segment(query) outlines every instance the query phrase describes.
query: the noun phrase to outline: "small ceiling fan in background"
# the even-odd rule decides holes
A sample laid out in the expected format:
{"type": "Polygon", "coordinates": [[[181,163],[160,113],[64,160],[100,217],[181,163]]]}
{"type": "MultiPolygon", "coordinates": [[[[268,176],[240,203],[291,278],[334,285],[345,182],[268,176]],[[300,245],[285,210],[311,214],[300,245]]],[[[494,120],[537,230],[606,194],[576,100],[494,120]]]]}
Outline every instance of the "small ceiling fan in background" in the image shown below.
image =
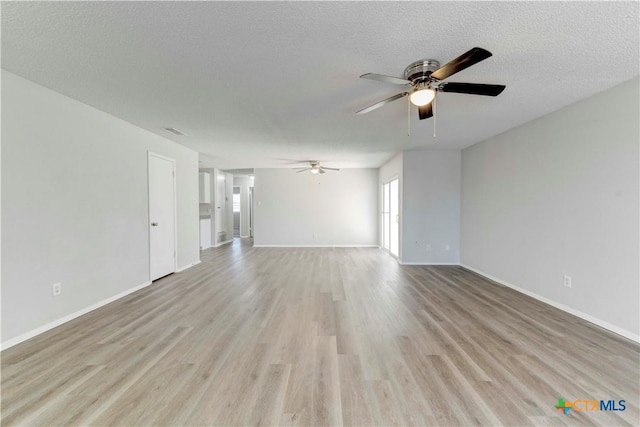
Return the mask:
{"type": "Polygon", "coordinates": [[[441,67],[438,61],[431,59],[425,59],[412,63],[404,69],[404,78],[400,78],[378,74],[370,73],[359,76],[362,78],[381,81],[404,86],[407,90],[360,110],[355,114],[365,114],[394,101],[408,96],[411,103],[418,107],[419,119],[423,120],[432,117],[434,113],[434,102],[437,92],[448,92],[477,95],[492,96],[497,96],[505,89],[505,85],[468,83],[442,82],[447,78],[492,56],[490,52],[482,48],[475,47],[441,67]]]}
{"type": "Polygon", "coordinates": [[[319,174],[324,174],[326,170],[333,171],[337,171],[341,170],[337,168],[332,168],[321,166],[319,161],[315,160],[311,160],[307,161],[300,161],[303,162],[308,162],[310,166],[301,168],[294,168],[294,170],[297,170],[297,173],[304,172],[309,170],[311,173],[316,174],[321,173],[319,174]]]}

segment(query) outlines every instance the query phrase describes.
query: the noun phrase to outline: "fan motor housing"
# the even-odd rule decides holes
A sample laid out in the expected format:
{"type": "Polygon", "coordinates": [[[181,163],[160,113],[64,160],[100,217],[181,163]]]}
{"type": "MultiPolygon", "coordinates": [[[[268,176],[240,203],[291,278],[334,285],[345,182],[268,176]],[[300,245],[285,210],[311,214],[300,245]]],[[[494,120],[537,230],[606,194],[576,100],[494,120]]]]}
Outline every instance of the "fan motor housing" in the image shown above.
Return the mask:
{"type": "Polygon", "coordinates": [[[414,62],[405,68],[404,73],[404,77],[412,82],[416,83],[421,81],[428,80],[431,74],[435,71],[440,68],[440,64],[438,61],[431,59],[425,59],[414,62]]]}

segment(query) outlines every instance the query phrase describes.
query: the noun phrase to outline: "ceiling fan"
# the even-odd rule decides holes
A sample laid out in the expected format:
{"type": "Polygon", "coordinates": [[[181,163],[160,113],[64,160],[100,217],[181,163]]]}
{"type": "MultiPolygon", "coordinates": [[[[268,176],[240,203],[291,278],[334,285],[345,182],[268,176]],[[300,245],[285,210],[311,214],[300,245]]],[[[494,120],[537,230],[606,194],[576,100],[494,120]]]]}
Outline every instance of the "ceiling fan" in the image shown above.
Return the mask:
{"type": "Polygon", "coordinates": [[[340,169],[321,166],[319,161],[313,160],[311,160],[307,162],[309,162],[309,166],[308,167],[298,168],[294,168],[294,170],[297,170],[297,173],[303,172],[309,170],[314,174],[324,174],[326,170],[335,171],[339,171],[340,169]]]}
{"type": "Polygon", "coordinates": [[[448,92],[489,96],[497,96],[505,89],[505,85],[467,83],[443,82],[447,78],[492,56],[491,52],[477,46],[447,63],[442,67],[438,61],[431,59],[425,59],[412,63],[404,69],[404,78],[400,78],[378,74],[370,73],[365,74],[359,77],[374,80],[405,86],[407,90],[358,111],[357,114],[364,114],[374,110],[394,101],[408,96],[411,103],[418,107],[419,119],[423,120],[432,117],[434,113],[434,102],[437,92],[448,92]]]}

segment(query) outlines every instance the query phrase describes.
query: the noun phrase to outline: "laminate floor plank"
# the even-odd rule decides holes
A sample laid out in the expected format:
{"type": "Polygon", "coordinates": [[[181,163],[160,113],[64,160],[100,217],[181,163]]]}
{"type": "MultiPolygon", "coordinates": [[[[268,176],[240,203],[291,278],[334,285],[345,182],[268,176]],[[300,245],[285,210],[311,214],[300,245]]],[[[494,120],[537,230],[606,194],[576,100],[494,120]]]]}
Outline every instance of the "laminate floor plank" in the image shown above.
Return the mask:
{"type": "Polygon", "coordinates": [[[343,424],[346,426],[371,426],[375,425],[372,402],[369,396],[369,392],[362,374],[362,369],[359,357],[355,355],[346,355],[338,354],[338,362],[341,403],[343,418],[343,424]]]}
{"type": "Polygon", "coordinates": [[[262,426],[271,426],[279,424],[280,419],[283,413],[282,409],[284,401],[284,397],[291,368],[291,365],[285,364],[273,364],[268,367],[265,380],[262,387],[258,392],[256,402],[252,410],[244,414],[250,416],[239,423],[243,425],[262,426]]]}
{"type": "Polygon", "coordinates": [[[329,336],[317,336],[315,340],[315,356],[314,375],[311,383],[313,384],[312,405],[312,415],[311,424],[318,426],[340,426],[343,424],[342,419],[342,410],[340,396],[340,389],[337,354],[337,347],[335,337],[329,336]]]}
{"type": "Polygon", "coordinates": [[[1,424],[9,426],[179,426],[183,425],[402,426],[504,425],[509,426],[637,425],[640,414],[640,345],[457,266],[401,266],[383,251],[371,248],[254,248],[249,239],[201,252],[201,263],[183,272],[164,277],[148,287],[11,348],[1,352],[1,424]],[[626,411],[572,411],[566,416],[554,407],[559,399],[626,400],[626,411]]]}

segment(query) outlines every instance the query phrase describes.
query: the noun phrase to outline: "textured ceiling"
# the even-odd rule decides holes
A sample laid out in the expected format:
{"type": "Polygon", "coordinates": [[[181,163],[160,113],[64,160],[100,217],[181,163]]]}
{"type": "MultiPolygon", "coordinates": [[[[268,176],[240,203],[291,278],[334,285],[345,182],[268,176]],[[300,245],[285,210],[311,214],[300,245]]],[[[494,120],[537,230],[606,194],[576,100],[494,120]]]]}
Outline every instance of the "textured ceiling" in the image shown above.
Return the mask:
{"type": "Polygon", "coordinates": [[[377,167],[398,150],[416,148],[463,148],[639,75],[639,2],[161,2],[2,2],[2,68],[201,152],[202,166],[237,168],[286,166],[293,159],[318,159],[330,167],[377,167]],[[412,111],[411,136],[407,136],[407,102],[401,100],[365,115],[355,115],[355,111],[400,91],[393,85],[357,78],[367,72],[401,76],[406,64],[427,57],[444,63],[475,46],[489,49],[494,56],[452,77],[450,81],[506,84],[507,89],[497,98],[445,93],[438,98],[437,138],[433,138],[433,120],[417,121],[417,111],[412,111]],[[186,133],[185,137],[169,134],[162,127],[174,127],[186,133]]]}

